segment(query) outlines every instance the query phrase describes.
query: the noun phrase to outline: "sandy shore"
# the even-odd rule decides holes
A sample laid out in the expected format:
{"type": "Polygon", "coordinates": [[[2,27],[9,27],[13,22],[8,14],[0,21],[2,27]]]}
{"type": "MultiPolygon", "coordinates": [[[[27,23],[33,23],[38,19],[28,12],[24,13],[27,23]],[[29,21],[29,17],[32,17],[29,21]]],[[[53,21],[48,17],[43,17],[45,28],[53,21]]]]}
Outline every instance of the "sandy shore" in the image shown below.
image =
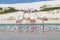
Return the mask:
{"type": "MultiPolygon", "coordinates": [[[[16,24],[16,20],[0,20],[0,24],[16,24]]],[[[44,23],[50,24],[48,23],[52,24],[55,24],[60,23],[60,20],[47,20],[49,21],[44,21],[44,23]]],[[[37,19],[36,24],[42,24],[43,23],[42,20],[38,20],[37,19]]],[[[26,24],[26,20],[24,20],[20,23],[22,24],[26,24]]]]}
{"type": "MultiPolygon", "coordinates": [[[[55,10],[51,11],[47,11],[41,12],[43,11],[37,12],[33,12],[35,13],[29,12],[31,13],[25,13],[25,15],[24,12],[19,11],[19,12],[8,13],[6,14],[0,15],[0,24],[16,24],[16,20],[21,19],[23,19],[22,16],[23,18],[23,13],[24,15],[24,18],[27,19],[29,17],[31,19],[35,19],[37,24],[42,23],[42,20],[37,19],[40,18],[41,18],[45,17],[49,19],[47,20],[49,21],[45,21],[45,23],[60,23],[60,20],[50,20],[49,18],[55,18],[60,18],[60,10],[55,10]],[[9,19],[11,17],[15,18],[15,20],[2,20],[5,19],[9,19]]],[[[27,10],[31,9],[29,10],[33,9],[34,10],[35,9],[40,10],[40,7],[44,5],[48,5],[46,6],[49,7],[57,7],[57,4],[59,7],[60,1],[48,1],[46,2],[39,2],[27,3],[24,4],[24,3],[19,4],[21,3],[15,4],[1,4],[3,5],[0,4],[1,7],[10,7],[8,6],[13,7],[19,10],[21,9],[26,10],[27,10]],[[47,6],[49,5],[51,5],[51,6],[47,6]],[[40,6],[40,4],[41,4],[41,5],[40,6]]],[[[25,21],[27,20],[23,20],[22,24],[23,22],[23,24],[27,22],[25,21]]]]}

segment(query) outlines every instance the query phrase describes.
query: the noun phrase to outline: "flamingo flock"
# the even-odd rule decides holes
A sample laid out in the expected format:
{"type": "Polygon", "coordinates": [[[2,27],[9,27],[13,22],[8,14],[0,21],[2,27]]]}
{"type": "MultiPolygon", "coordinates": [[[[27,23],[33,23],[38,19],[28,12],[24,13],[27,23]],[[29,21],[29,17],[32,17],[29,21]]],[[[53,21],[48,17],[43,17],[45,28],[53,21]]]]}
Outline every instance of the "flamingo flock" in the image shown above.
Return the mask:
{"type": "MultiPolygon", "coordinates": [[[[36,33],[34,32],[38,33],[36,32],[42,32],[43,30],[43,26],[38,26],[34,25],[36,26],[32,25],[24,25],[26,26],[20,25],[22,26],[0,26],[0,32],[17,32],[24,33],[22,32],[29,33],[36,33]]],[[[45,25],[44,32],[60,32],[60,26],[56,26],[52,25],[53,26],[49,25],[45,25]]]]}

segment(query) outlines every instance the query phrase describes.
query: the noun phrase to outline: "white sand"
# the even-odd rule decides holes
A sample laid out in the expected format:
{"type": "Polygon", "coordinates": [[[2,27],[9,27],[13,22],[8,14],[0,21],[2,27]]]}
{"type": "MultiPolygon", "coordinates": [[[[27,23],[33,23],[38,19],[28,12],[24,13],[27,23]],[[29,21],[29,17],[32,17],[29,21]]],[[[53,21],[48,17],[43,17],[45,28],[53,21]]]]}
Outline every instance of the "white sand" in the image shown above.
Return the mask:
{"type": "MultiPolygon", "coordinates": [[[[37,11],[37,15],[34,13],[29,14],[27,13],[23,16],[26,18],[30,17],[31,19],[35,19],[36,21],[36,23],[42,23],[42,20],[36,18],[39,18],[36,16],[38,15],[40,18],[44,17],[48,18],[48,20],[44,22],[47,23],[60,23],[60,19],[58,20],[53,20],[49,18],[60,18],[60,13],[56,14],[58,13],[54,14],[45,12],[38,12],[37,11]]],[[[24,13],[22,12],[14,12],[16,13],[11,13],[3,15],[0,15],[0,23],[2,24],[6,23],[10,23],[15,24],[17,19],[23,19],[22,18],[22,17],[24,13]],[[8,19],[10,16],[11,18],[11,16],[15,18],[15,20],[5,20],[3,19],[8,19]],[[19,18],[19,17],[20,17],[21,18],[19,18]]],[[[22,22],[23,23],[27,23],[25,22],[26,20],[25,18],[22,22]],[[25,20],[25,21],[24,22],[24,20],[25,20]]]]}
{"type": "MultiPolygon", "coordinates": [[[[1,7],[13,7],[20,10],[21,9],[29,10],[28,9],[28,8],[31,9],[31,8],[34,9],[38,9],[39,11],[39,8],[43,5],[51,5],[47,7],[53,7],[58,5],[59,7],[60,1],[47,1],[45,2],[39,2],[27,3],[23,3],[11,4],[0,4],[1,7]]],[[[58,10],[53,10],[55,11],[43,12],[38,12],[28,14],[27,12],[24,16],[26,18],[31,17],[29,18],[34,19],[38,22],[35,23],[42,23],[42,20],[36,19],[38,18],[37,15],[41,18],[44,17],[46,17],[50,20],[44,22],[47,23],[60,23],[60,20],[52,20],[49,18],[60,18],[60,11],[58,10]],[[58,13],[56,12],[59,11],[58,13]],[[35,15],[35,13],[36,13],[36,14],[35,15]],[[54,13],[56,14],[53,14],[54,13]]],[[[17,19],[22,19],[22,17],[24,13],[22,12],[14,12],[12,13],[0,15],[0,22],[1,24],[6,23],[16,23],[16,21],[17,19]],[[12,17],[16,19],[14,20],[5,20],[3,19],[7,19],[12,16],[12,17]],[[20,17],[21,18],[19,18],[19,17],[20,17]]],[[[24,19],[22,23],[26,23],[26,21],[24,19]]]]}

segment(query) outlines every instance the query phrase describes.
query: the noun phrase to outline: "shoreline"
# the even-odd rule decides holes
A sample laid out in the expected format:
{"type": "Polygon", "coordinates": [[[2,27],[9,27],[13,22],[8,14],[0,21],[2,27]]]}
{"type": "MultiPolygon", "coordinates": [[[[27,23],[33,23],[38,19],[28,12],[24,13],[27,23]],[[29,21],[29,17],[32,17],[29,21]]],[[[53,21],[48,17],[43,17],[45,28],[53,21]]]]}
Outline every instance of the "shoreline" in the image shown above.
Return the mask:
{"type": "MultiPolygon", "coordinates": [[[[33,24],[23,24],[25,23],[19,25],[36,25],[43,24],[43,23],[39,23],[35,24],[37,23],[33,24]]],[[[12,23],[0,23],[1,24],[13,24],[11,25],[15,24],[18,25],[20,24],[12,23]]],[[[60,24],[60,23],[44,23],[45,24],[60,24]]]]}

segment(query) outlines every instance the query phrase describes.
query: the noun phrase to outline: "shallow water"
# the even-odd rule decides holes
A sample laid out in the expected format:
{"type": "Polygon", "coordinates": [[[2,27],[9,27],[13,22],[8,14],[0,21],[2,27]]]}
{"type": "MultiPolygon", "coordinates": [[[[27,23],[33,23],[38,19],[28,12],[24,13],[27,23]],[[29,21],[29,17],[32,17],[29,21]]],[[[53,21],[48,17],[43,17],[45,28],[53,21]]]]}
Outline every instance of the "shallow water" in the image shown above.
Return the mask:
{"type": "MultiPolygon", "coordinates": [[[[60,24],[45,24],[45,27],[58,27],[57,29],[54,28],[54,30],[53,31],[45,32],[44,33],[43,32],[40,32],[41,31],[35,33],[34,31],[33,33],[27,33],[26,32],[25,33],[23,32],[23,33],[19,33],[19,32],[10,32],[8,31],[7,33],[6,31],[2,31],[0,32],[0,40],[60,40],[60,31],[59,30],[60,30],[60,24]],[[54,32],[56,30],[57,30],[56,32],[54,32]],[[58,33],[57,31],[59,31],[58,33]],[[59,28],[59,29],[58,28],[59,28]]],[[[0,24],[0,27],[5,28],[10,26],[10,27],[13,27],[16,26],[16,27],[20,27],[20,26],[25,27],[25,26],[28,26],[28,25],[24,24],[21,25],[19,24],[17,25],[17,24],[0,24]]],[[[29,25],[30,28],[31,26],[41,27],[42,26],[42,24],[35,24],[35,25],[32,24],[31,25],[29,25]]],[[[51,30],[52,30],[52,29],[51,30]]]]}
{"type": "Polygon", "coordinates": [[[23,33],[11,32],[0,32],[0,40],[60,40],[60,32],[46,32],[43,34],[42,32],[38,33],[23,33]]]}

